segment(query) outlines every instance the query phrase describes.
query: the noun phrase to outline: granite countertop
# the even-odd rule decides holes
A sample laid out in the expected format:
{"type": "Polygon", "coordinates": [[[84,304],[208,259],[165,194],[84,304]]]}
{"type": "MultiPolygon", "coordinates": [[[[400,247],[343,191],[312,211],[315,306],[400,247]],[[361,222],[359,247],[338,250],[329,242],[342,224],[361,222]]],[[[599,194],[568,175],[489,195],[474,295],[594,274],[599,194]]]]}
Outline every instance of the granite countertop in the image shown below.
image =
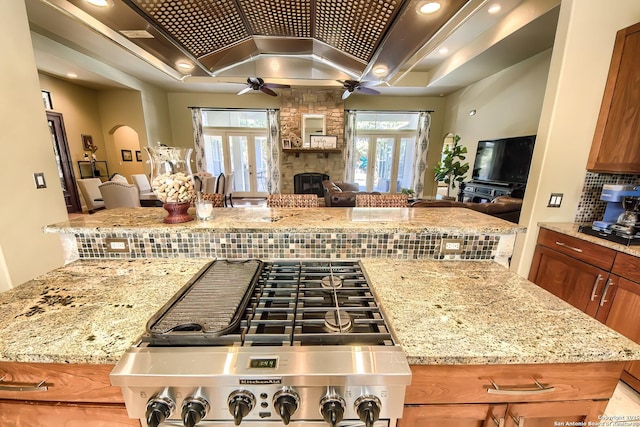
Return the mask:
{"type": "Polygon", "coordinates": [[[592,224],[570,223],[562,223],[540,222],[539,227],[544,228],[564,234],[602,246],[624,253],[634,256],[640,257],[640,245],[634,246],[629,246],[614,242],[601,238],[583,233],[578,230],[582,226],[589,226],[592,224]]]}
{"type": "MultiPolygon", "coordinates": [[[[410,364],[479,364],[587,362],[640,359],[640,347],[542,289],[493,262],[415,261],[380,259],[366,259],[362,262],[410,364]]],[[[0,295],[0,361],[71,363],[116,363],[128,347],[136,343],[144,332],[147,320],[210,259],[136,259],[132,260],[81,260],[55,270],[0,295]]]]}
{"type": "Polygon", "coordinates": [[[140,230],[158,232],[258,232],[271,231],[290,232],[303,230],[307,232],[330,232],[343,233],[367,231],[386,232],[412,232],[468,234],[513,234],[526,231],[525,227],[465,208],[324,208],[250,208],[219,208],[214,210],[214,219],[210,221],[193,221],[177,224],[164,224],[163,220],[168,214],[163,208],[121,208],[101,211],[44,227],[44,231],[49,233],[108,232],[140,232],[140,230]]]}

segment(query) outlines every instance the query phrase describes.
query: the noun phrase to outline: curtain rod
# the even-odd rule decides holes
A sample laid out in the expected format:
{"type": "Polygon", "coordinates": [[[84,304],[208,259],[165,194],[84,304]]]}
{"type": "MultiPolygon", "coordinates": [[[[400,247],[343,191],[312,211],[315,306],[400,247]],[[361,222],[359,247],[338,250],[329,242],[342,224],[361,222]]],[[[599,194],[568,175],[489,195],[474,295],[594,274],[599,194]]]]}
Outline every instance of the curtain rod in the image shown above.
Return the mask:
{"type": "Polygon", "coordinates": [[[434,110],[364,110],[346,109],[345,112],[349,112],[372,113],[378,113],[391,114],[395,113],[399,114],[408,113],[418,113],[423,112],[432,113],[436,111],[434,110]]]}
{"type": "Polygon", "coordinates": [[[186,108],[191,109],[203,109],[211,111],[224,111],[235,110],[256,111],[277,110],[279,110],[279,108],[250,108],[232,107],[228,108],[214,107],[205,107],[189,106],[186,108]]]}

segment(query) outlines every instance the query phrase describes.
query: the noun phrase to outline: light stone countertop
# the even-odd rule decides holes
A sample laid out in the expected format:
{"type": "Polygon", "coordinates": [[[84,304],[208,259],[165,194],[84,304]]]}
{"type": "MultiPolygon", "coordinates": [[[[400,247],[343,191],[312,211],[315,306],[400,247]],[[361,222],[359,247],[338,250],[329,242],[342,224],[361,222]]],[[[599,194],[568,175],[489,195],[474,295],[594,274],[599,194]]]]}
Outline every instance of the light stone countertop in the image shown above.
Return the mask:
{"type": "Polygon", "coordinates": [[[580,226],[586,226],[590,228],[591,224],[570,223],[562,223],[540,222],[539,227],[544,228],[564,234],[609,248],[614,250],[634,256],[640,257],[640,245],[632,246],[628,246],[591,235],[586,234],[579,231],[580,226]]]}
{"type": "MultiPolygon", "coordinates": [[[[121,208],[101,211],[44,227],[45,232],[56,233],[119,232],[170,232],[263,232],[268,231],[291,232],[330,232],[343,233],[368,231],[381,232],[449,233],[458,234],[513,234],[526,231],[526,227],[468,209],[458,208],[342,208],[335,207],[305,208],[272,208],[251,207],[247,208],[214,208],[214,218],[210,221],[193,221],[176,224],[166,224],[162,222],[168,213],[162,208],[121,208]]],[[[193,214],[193,207],[189,212],[193,214]]]]}
{"type": "MultiPolygon", "coordinates": [[[[640,359],[640,347],[538,287],[493,262],[427,261],[412,261],[381,259],[366,259],[362,262],[410,364],[478,364],[591,362],[640,359]]],[[[128,347],[136,343],[144,332],[147,320],[178,290],[210,260],[206,259],[137,259],[133,260],[81,260],[55,270],[0,295],[0,361],[71,363],[116,363],[128,347]]]]}

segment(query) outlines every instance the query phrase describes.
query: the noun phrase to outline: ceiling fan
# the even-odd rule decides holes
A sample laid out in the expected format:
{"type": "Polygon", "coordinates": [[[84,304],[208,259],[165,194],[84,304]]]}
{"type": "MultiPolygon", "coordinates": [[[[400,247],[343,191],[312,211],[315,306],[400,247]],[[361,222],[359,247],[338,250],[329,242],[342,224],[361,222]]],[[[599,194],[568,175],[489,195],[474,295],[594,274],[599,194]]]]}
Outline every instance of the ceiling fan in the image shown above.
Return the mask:
{"type": "Polygon", "coordinates": [[[270,88],[290,88],[290,85],[279,84],[271,83],[265,83],[263,79],[258,77],[248,77],[246,83],[247,87],[240,91],[237,95],[241,95],[250,91],[260,91],[267,94],[271,96],[277,96],[277,93],[270,88]]]}
{"type": "Polygon", "coordinates": [[[373,86],[379,83],[376,81],[368,81],[346,80],[337,80],[342,84],[345,89],[345,91],[342,96],[343,100],[347,99],[354,91],[359,91],[363,93],[372,95],[376,95],[380,94],[380,92],[367,86],[373,86]]]}

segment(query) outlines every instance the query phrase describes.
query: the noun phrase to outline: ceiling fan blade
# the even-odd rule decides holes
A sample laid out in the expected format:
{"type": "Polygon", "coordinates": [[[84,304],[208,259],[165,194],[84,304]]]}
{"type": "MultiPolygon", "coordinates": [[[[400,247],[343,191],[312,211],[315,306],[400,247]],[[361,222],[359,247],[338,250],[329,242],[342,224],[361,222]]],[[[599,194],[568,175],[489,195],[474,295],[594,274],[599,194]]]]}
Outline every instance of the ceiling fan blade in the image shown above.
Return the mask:
{"type": "Polygon", "coordinates": [[[267,87],[263,86],[260,89],[262,92],[267,94],[271,96],[277,96],[277,93],[267,87]]]}
{"type": "Polygon", "coordinates": [[[352,91],[349,91],[348,89],[346,90],[345,91],[342,96],[342,100],[345,100],[346,99],[351,95],[352,91]]]}
{"type": "Polygon", "coordinates": [[[360,87],[364,87],[375,86],[377,85],[381,82],[375,81],[363,81],[359,82],[359,84],[360,87]]]}
{"type": "Polygon", "coordinates": [[[371,88],[360,86],[357,90],[365,94],[373,95],[377,95],[381,93],[380,92],[371,88]]]}
{"type": "Polygon", "coordinates": [[[253,90],[252,87],[249,86],[243,89],[239,92],[238,91],[237,95],[241,95],[250,91],[253,90]]]}
{"type": "Polygon", "coordinates": [[[266,83],[262,86],[264,87],[271,88],[289,88],[292,86],[285,84],[270,83],[266,83]]]}

